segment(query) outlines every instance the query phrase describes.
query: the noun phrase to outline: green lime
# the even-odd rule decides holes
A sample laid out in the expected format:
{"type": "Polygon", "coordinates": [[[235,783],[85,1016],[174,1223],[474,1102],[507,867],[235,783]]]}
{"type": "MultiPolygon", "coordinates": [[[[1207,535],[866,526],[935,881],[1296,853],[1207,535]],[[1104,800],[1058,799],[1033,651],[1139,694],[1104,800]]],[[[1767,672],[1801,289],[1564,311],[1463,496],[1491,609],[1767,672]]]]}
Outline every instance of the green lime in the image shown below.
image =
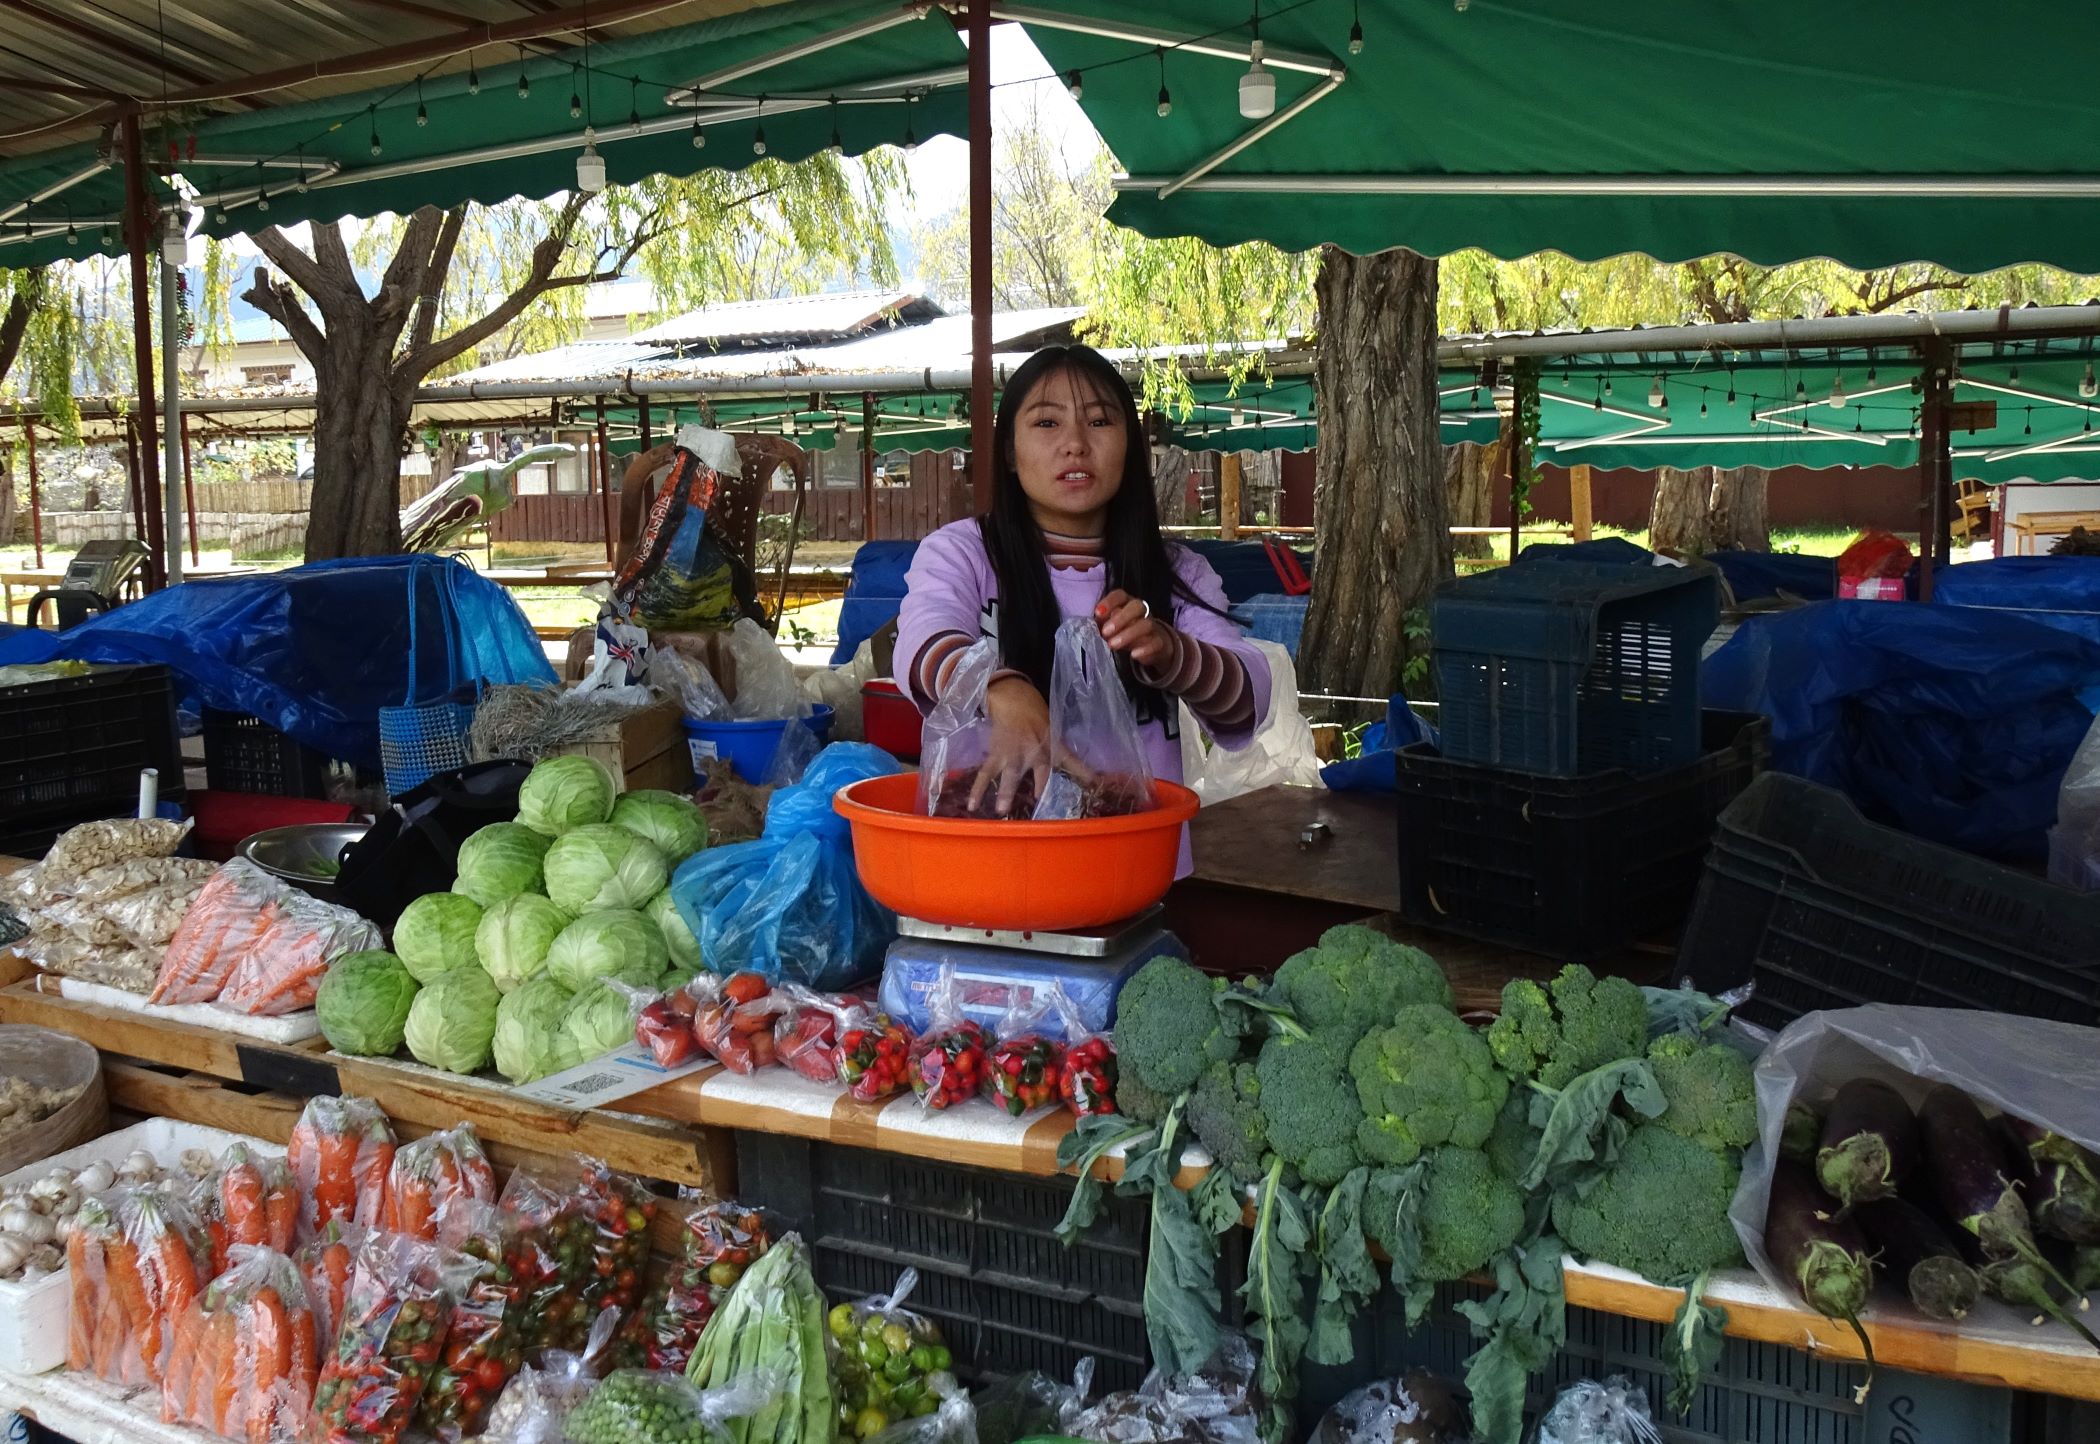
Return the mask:
{"type": "Polygon", "coordinates": [[[911,1409],[911,1417],[923,1417],[934,1413],[940,1406],[940,1398],[930,1393],[921,1396],[911,1409]]]}
{"type": "Polygon", "coordinates": [[[882,1336],[887,1326],[886,1321],[878,1314],[870,1314],[860,1325],[860,1331],[864,1337],[877,1338],[882,1336]]]}
{"type": "Polygon", "coordinates": [[[910,1332],[901,1324],[891,1323],[882,1330],[882,1338],[892,1353],[908,1353],[914,1344],[910,1332]]]}
{"type": "Polygon", "coordinates": [[[910,1362],[914,1370],[921,1374],[935,1372],[933,1347],[921,1344],[912,1348],[909,1355],[910,1362]]]}
{"type": "Polygon", "coordinates": [[[900,1384],[914,1377],[912,1361],[907,1354],[892,1354],[883,1366],[883,1375],[893,1385],[900,1384]]]}
{"type": "Polygon", "coordinates": [[[833,1337],[843,1340],[852,1336],[855,1331],[855,1323],[852,1305],[842,1303],[833,1308],[828,1315],[828,1326],[833,1337]]]}
{"type": "Polygon", "coordinates": [[[941,1372],[948,1371],[952,1365],[952,1353],[947,1347],[940,1345],[934,1345],[931,1350],[934,1370],[941,1372]]]}
{"type": "Polygon", "coordinates": [[[880,1369],[889,1359],[889,1350],[881,1339],[864,1337],[859,1344],[860,1358],[872,1369],[880,1369]]]}
{"type": "Polygon", "coordinates": [[[879,1409],[869,1408],[860,1411],[854,1423],[854,1434],[861,1439],[869,1439],[881,1433],[890,1423],[888,1416],[879,1409]]]}

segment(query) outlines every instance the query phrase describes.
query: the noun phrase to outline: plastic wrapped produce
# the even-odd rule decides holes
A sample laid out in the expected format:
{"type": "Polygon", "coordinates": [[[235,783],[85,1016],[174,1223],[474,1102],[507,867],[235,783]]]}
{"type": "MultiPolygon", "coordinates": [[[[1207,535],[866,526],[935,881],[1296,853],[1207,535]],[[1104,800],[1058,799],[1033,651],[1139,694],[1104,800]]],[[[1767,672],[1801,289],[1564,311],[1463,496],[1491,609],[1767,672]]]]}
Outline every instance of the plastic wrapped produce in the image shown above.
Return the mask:
{"type": "Polygon", "coordinates": [[[904,1307],[917,1281],[916,1271],[908,1268],[899,1275],[896,1291],[833,1307],[826,1320],[836,1347],[835,1371],[839,1388],[841,1421],[850,1411],[854,1435],[869,1439],[899,1421],[931,1416],[960,1389],[952,1372],[952,1357],[934,1322],[904,1307]]]}
{"type": "Polygon", "coordinates": [[[441,1365],[429,1375],[418,1411],[422,1429],[440,1440],[455,1441],[481,1432],[496,1401],[523,1361],[524,1292],[521,1280],[528,1263],[523,1229],[517,1219],[489,1202],[462,1195],[443,1210],[438,1240],[449,1253],[470,1262],[460,1265],[460,1283],[451,1300],[441,1365]]]}
{"type": "Polygon", "coordinates": [[[72,1281],[68,1366],[119,1384],[161,1386],[175,1326],[198,1296],[209,1261],[209,1245],[199,1221],[186,1204],[149,1185],[119,1188],[85,1203],[66,1245],[72,1281]]]}
{"type": "Polygon", "coordinates": [[[1655,1425],[1645,1391],[1627,1377],[1614,1375],[1604,1381],[1580,1380],[1564,1388],[1539,1422],[1532,1444],[1661,1444],[1662,1435],[1655,1425]]]}
{"type": "Polygon", "coordinates": [[[387,1183],[395,1156],[395,1139],[380,1106],[368,1098],[323,1096],[310,1099],[291,1135],[286,1160],[299,1187],[301,1201],[300,1238],[311,1239],[327,1224],[338,1221],[376,1227],[384,1223],[387,1183]]]}
{"type": "Polygon", "coordinates": [[[285,1254],[294,1246],[300,1197],[288,1165],[282,1159],[254,1154],[244,1143],[231,1144],[198,1192],[199,1212],[211,1244],[211,1278],[226,1270],[235,1246],[266,1247],[285,1254]]]}
{"type": "Polygon", "coordinates": [[[623,1325],[614,1345],[613,1362],[622,1367],[683,1370],[723,1295],[770,1246],[770,1235],[759,1212],[733,1202],[722,1201],[700,1204],[686,1217],[681,1254],[623,1325]]]}
{"type": "Polygon", "coordinates": [[[493,1204],[497,1197],[495,1175],[470,1124],[461,1124],[400,1146],[395,1153],[388,1176],[383,1227],[429,1241],[439,1237],[441,1216],[450,1206],[465,1199],[493,1204]]]}
{"type": "Polygon", "coordinates": [[[302,1278],[292,1261],[276,1249],[235,1245],[228,1268],[203,1291],[175,1324],[161,1393],[163,1422],[186,1424],[250,1444],[288,1444],[302,1438],[310,1413],[318,1368],[317,1330],[302,1278]]]}
{"type": "Polygon", "coordinates": [[[910,1086],[916,1041],[911,1032],[886,1014],[866,1008],[851,1016],[840,1033],[836,1051],[837,1076],[856,1100],[867,1102],[879,1101],[910,1086]]]}
{"type": "Polygon", "coordinates": [[[396,1444],[417,1414],[426,1382],[439,1365],[453,1296],[466,1279],[461,1268],[435,1245],[395,1234],[371,1233],[360,1244],[333,1350],[316,1383],[311,1438],[315,1444],[396,1444]]]}
{"type": "Polygon", "coordinates": [[[303,1282],[310,1310],[314,1314],[319,1355],[324,1360],[332,1356],[343,1314],[358,1249],[368,1231],[354,1224],[338,1221],[329,1223],[292,1255],[303,1282]]]}
{"type": "Polygon", "coordinates": [[[585,1344],[601,1311],[611,1309],[617,1316],[637,1303],[650,1245],[649,1229],[659,1204],[637,1181],[611,1171],[595,1160],[574,1157],[554,1166],[517,1168],[504,1188],[500,1204],[519,1219],[525,1233],[519,1281],[525,1295],[526,1347],[577,1350],[585,1344]]]}

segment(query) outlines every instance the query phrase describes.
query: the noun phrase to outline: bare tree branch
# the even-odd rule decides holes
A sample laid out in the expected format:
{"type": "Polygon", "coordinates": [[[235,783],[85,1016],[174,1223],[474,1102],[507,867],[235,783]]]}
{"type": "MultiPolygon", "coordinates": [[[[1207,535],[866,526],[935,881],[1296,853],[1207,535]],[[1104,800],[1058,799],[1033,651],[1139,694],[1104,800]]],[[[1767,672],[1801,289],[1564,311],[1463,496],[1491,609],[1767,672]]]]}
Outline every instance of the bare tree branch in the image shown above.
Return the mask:
{"type": "Polygon", "coordinates": [[[430,252],[429,262],[424,271],[418,299],[419,306],[409,347],[411,354],[429,346],[433,338],[441,301],[465,218],[466,207],[463,203],[447,212],[443,226],[430,252]]]}
{"type": "Polygon", "coordinates": [[[0,380],[7,376],[19,354],[31,315],[42,303],[47,292],[49,276],[48,268],[39,267],[25,276],[14,293],[4,317],[0,317],[0,380]]]}
{"type": "Polygon", "coordinates": [[[1868,314],[1883,313],[1919,295],[1948,290],[1960,291],[1968,289],[1968,282],[1965,278],[1950,276],[1933,277],[1886,292],[1877,298],[1861,297],[1868,314]]]}
{"type": "MultiPolygon", "coordinates": [[[[244,300],[283,326],[302,354],[319,369],[327,353],[328,337],[305,311],[298,294],[291,285],[269,281],[265,269],[258,266],[253,283],[243,295],[244,300]]],[[[303,256],[294,246],[291,253],[303,256]]]]}
{"type": "MultiPolygon", "coordinates": [[[[330,291],[335,284],[309,254],[294,243],[278,227],[270,226],[253,233],[251,238],[267,259],[283,274],[325,309],[330,291]]],[[[330,228],[316,225],[311,228],[316,233],[330,228]]]]}
{"type": "Polygon", "coordinates": [[[424,206],[411,215],[370,307],[375,333],[383,339],[389,353],[410,319],[412,311],[425,287],[433,248],[442,232],[448,213],[424,206]]]}
{"type": "Polygon", "coordinates": [[[314,223],[309,226],[312,243],[312,253],[319,272],[334,290],[355,295],[361,301],[365,298],[357,278],[355,264],[342,235],[339,223],[314,223]]]}

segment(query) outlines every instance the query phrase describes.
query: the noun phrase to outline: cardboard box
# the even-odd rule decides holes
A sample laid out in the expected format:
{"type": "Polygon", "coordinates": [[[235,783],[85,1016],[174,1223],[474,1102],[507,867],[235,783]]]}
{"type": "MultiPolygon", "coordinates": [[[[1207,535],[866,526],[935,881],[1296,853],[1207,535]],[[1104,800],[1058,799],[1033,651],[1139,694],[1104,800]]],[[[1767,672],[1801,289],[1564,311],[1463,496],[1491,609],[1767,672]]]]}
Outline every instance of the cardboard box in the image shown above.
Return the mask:
{"type": "Polygon", "coordinates": [[[592,737],[563,748],[551,755],[587,755],[599,761],[613,773],[619,791],[657,789],[690,793],[694,778],[681,710],[676,703],[666,701],[635,712],[592,737]]]}

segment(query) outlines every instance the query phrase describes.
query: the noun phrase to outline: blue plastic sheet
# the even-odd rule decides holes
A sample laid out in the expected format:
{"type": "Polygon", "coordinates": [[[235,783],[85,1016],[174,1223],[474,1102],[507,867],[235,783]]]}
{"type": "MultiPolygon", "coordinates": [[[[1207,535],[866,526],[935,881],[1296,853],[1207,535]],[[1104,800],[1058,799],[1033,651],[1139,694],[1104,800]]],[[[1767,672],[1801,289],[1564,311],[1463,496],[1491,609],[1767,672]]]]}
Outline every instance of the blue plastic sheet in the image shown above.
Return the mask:
{"type": "Polygon", "coordinates": [[[417,594],[422,620],[417,639],[418,691],[428,700],[432,680],[449,674],[459,683],[553,683],[556,677],[530,624],[503,588],[455,560],[405,554],[322,562],[277,572],[183,583],[58,632],[22,629],[0,637],[0,665],[65,659],[118,663],[164,662],[185,686],[186,702],[254,714],[307,746],[375,770],[379,768],[378,710],[407,700],[409,664],[409,575],[420,567],[417,594]],[[457,614],[456,660],[447,661],[445,629],[436,624],[437,578],[449,574],[457,614]]]}
{"type": "Polygon", "coordinates": [[[1606,537],[1583,542],[1561,543],[1535,543],[1525,546],[1519,554],[1519,561],[1525,563],[1540,561],[1569,561],[1590,564],[1653,565],[1656,554],[1624,538],[1606,537]]]}
{"type": "Polygon", "coordinates": [[[887,752],[862,742],[829,745],[810,763],[800,783],[774,792],[760,839],[706,850],[682,863],[671,881],[672,901],[698,941],[709,969],[722,975],[750,969],[774,981],[794,981],[828,992],[845,988],[875,973],[896,933],[894,916],[874,902],[859,882],[848,824],[831,807],[834,794],[855,782],[896,772],[899,764],[887,752]]]}
{"type": "MultiPolygon", "coordinates": [[[[1285,591],[1284,583],[1260,542],[1190,539],[1182,543],[1201,555],[1217,573],[1229,603],[1239,604],[1253,597],[1281,594],[1285,591]]],[[[1293,550],[1293,554],[1309,579],[1313,573],[1313,552],[1293,550]]]]}
{"type": "Polygon", "coordinates": [[[1841,790],[1869,816],[1929,840],[2008,860],[2040,861],[2064,771],[2090,724],[2100,682],[2100,644],[2011,614],[1958,607],[1840,600],[1747,620],[1728,643],[1707,660],[1701,674],[1705,707],[1763,713],[1772,720],[1772,766],[1841,790]]]}
{"type": "Polygon", "coordinates": [[[1823,601],[1837,597],[1836,558],[1779,553],[1761,553],[1731,550],[1709,553],[1705,559],[1719,569],[1738,603],[1778,596],[1782,591],[1804,601],[1823,601]]]}
{"type": "Polygon", "coordinates": [[[1999,610],[2100,642],[2100,557],[2007,557],[1942,569],[1936,576],[1933,604],[1999,610]]]}
{"type": "Polygon", "coordinates": [[[1253,597],[1230,606],[1228,612],[1231,619],[1241,625],[1252,639],[1270,642],[1282,646],[1295,661],[1309,606],[1310,596],[1265,595],[1253,597]]]}
{"type": "Polygon", "coordinates": [[[1358,757],[1328,764],[1320,770],[1323,781],[1331,791],[1396,793],[1396,754],[1399,749],[1425,742],[1436,746],[1439,740],[1436,731],[1408,706],[1403,695],[1391,697],[1386,721],[1373,724],[1364,731],[1358,757]]]}
{"type": "Polygon", "coordinates": [[[839,620],[839,638],[830,665],[840,667],[851,661],[861,644],[898,616],[905,591],[905,578],[917,549],[916,541],[867,542],[856,552],[839,620]]]}

